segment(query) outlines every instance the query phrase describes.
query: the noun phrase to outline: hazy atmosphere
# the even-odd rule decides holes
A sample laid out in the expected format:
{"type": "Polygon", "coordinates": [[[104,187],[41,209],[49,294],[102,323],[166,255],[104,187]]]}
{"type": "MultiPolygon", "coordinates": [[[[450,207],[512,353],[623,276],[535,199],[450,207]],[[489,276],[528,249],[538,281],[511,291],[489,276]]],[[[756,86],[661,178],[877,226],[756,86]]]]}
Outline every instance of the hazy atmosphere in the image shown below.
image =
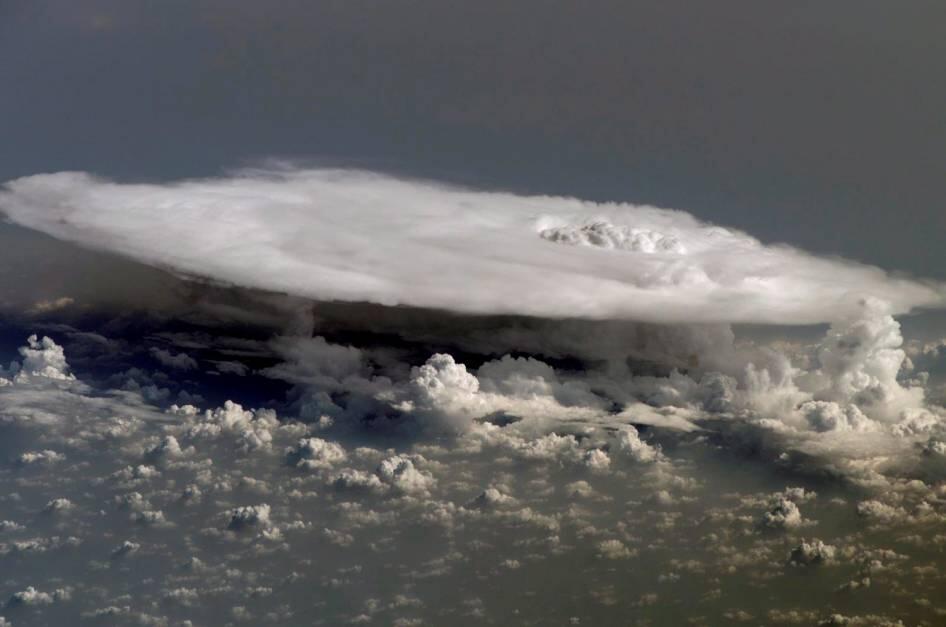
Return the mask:
{"type": "Polygon", "coordinates": [[[946,623],[946,119],[946,6],[939,2],[512,2],[1,1],[0,4],[0,353],[0,626],[49,625],[938,625],[946,623]]]}

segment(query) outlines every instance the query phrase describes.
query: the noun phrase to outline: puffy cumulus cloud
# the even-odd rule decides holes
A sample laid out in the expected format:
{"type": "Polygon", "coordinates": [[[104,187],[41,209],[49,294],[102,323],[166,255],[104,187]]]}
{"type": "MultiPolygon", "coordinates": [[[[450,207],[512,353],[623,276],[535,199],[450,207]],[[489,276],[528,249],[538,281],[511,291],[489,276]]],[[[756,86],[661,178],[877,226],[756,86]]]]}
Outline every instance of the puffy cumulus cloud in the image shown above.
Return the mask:
{"type": "Polygon", "coordinates": [[[477,370],[476,375],[484,392],[500,394],[525,399],[548,397],[565,406],[582,407],[598,407],[603,405],[602,399],[591,392],[587,383],[579,380],[561,381],[559,376],[551,366],[537,359],[530,357],[514,357],[506,355],[500,359],[485,363],[477,370]]]}
{"type": "Polygon", "coordinates": [[[860,304],[859,313],[834,322],[821,340],[809,345],[757,345],[732,341],[716,352],[716,361],[703,365],[698,358],[687,370],[673,368],[669,373],[636,375],[631,367],[588,372],[581,381],[597,394],[625,407],[621,414],[633,422],[643,400],[651,409],[721,433],[734,446],[743,446],[749,438],[755,446],[779,451],[787,461],[792,451],[801,453],[807,464],[817,463],[868,486],[890,485],[889,481],[919,472],[942,476],[942,469],[935,468],[937,442],[946,437],[946,411],[926,398],[925,378],[914,376],[905,354],[900,327],[884,303],[867,299],[860,304]],[[927,452],[925,457],[916,454],[916,449],[927,452]]]}
{"type": "Polygon", "coordinates": [[[475,313],[509,313],[553,317],[626,318],[659,322],[724,321],[807,323],[830,321],[856,309],[859,300],[872,295],[888,299],[895,314],[919,306],[944,304],[941,287],[889,276],[879,269],[834,259],[819,258],[785,246],[766,246],[744,233],[704,224],[684,212],[627,204],[586,202],[574,199],[474,191],[353,171],[286,168],[240,171],[228,177],[161,184],[119,184],[74,171],[10,180],[0,194],[0,208],[12,222],[87,246],[112,251],[151,264],[230,283],[320,299],[397,304],[475,313]]]}
{"type": "Polygon", "coordinates": [[[478,509],[490,509],[494,508],[515,505],[516,499],[508,495],[503,493],[498,489],[494,487],[490,487],[485,490],[468,504],[468,507],[478,509]]]}
{"type": "Polygon", "coordinates": [[[636,228],[624,225],[616,225],[606,221],[594,221],[579,225],[568,224],[539,229],[539,235],[551,241],[571,245],[581,245],[635,252],[650,253],[660,252],[682,254],[687,252],[685,247],[676,237],[651,230],[636,228]]]}
{"type": "Polygon", "coordinates": [[[625,545],[620,540],[614,539],[608,539],[597,544],[597,549],[600,556],[607,559],[627,559],[635,556],[638,553],[625,545]]]}
{"type": "MultiPolygon", "coordinates": [[[[913,597],[934,599],[943,582],[930,566],[940,564],[938,529],[946,518],[943,482],[930,469],[920,481],[901,475],[899,488],[877,495],[843,482],[797,477],[800,487],[783,487],[789,466],[774,474],[764,458],[740,454],[738,465],[716,425],[748,425],[753,420],[738,367],[724,386],[701,373],[678,373],[678,408],[643,405],[626,370],[558,368],[537,359],[487,356],[461,369],[461,360],[437,358],[422,374],[426,354],[446,355],[428,346],[402,360],[400,353],[299,339],[305,357],[276,366],[295,385],[321,391],[341,408],[357,393],[389,411],[409,400],[433,413],[461,402],[468,424],[450,435],[366,429],[339,414],[335,420],[296,421],[307,397],[293,389],[278,414],[243,396],[217,406],[150,407],[139,391],[102,389],[77,381],[32,377],[0,389],[3,437],[0,441],[0,536],[0,602],[20,593],[36,602],[3,608],[16,624],[71,624],[78,620],[142,624],[215,623],[232,618],[267,624],[296,623],[314,609],[325,623],[436,624],[451,620],[501,623],[510,613],[503,596],[535,600],[518,608],[517,620],[548,625],[572,615],[583,624],[618,623],[632,615],[653,624],[683,624],[697,612],[705,624],[721,624],[743,614],[811,625],[831,606],[856,613],[857,592],[841,601],[835,591],[853,578],[859,587],[869,585],[877,603],[916,624],[936,624],[938,607],[913,604],[913,597]],[[792,608],[773,610],[785,586],[801,587],[792,608]],[[61,516],[41,514],[46,504],[69,498],[61,516]],[[42,409],[49,420],[6,419],[42,409]],[[798,537],[816,519],[819,540],[798,537]],[[618,376],[612,389],[600,384],[605,376],[618,376]],[[561,582],[535,588],[536,577],[561,582]],[[700,424],[680,429],[681,415],[700,424]]],[[[907,440],[889,431],[817,431],[800,415],[797,428],[814,438],[880,437],[907,440]]],[[[236,394],[273,381],[253,374],[240,379],[236,394]]],[[[813,393],[799,391],[805,402],[849,405],[857,401],[814,400],[813,393]]],[[[939,453],[911,450],[931,465],[939,453]]],[[[941,441],[927,432],[922,443],[941,441]]]]}
{"type": "MultiPolygon", "coordinates": [[[[292,437],[281,449],[291,464],[326,471],[337,466],[334,446],[317,438],[302,446],[298,440],[345,417],[343,431],[363,421],[393,425],[418,424],[435,432],[474,433],[473,441],[499,447],[520,459],[549,459],[606,475],[624,463],[661,461],[660,448],[642,440],[632,424],[691,431],[705,425],[739,441],[751,436],[788,452],[796,450],[870,486],[909,472],[935,472],[935,443],[944,438],[942,411],[925,404],[922,387],[901,378],[904,358],[898,324],[880,302],[863,301],[858,315],[833,324],[822,342],[782,353],[774,347],[738,344],[730,333],[666,333],[662,354],[686,354],[686,346],[715,355],[715,361],[695,352],[687,371],[671,369],[665,376],[637,375],[635,361],[611,356],[580,369],[561,370],[534,357],[501,356],[469,368],[446,352],[434,353],[426,362],[411,368],[396,351],[375,346],[360,348],[331,342],[324,338],[281,337],[270,344],[286,361],[262,371],[295,386],[293,411],[311,424],[302,428],[281,423],[273,411],[245,409],[233,401],[203,412],[188,406],[170,408],[180,422],[142,445],[140,457],[118,481],[134,482],[145,479],[132,471],[142,462],[162,468],[169,464],[193,463],[193,445],[202,439],[224,440],[242,452],[270,451],[276,437],[292,437]],[[611,428],[609,438],[584,438],[580,433],[591,425],[611,428]],[[914,446],[923,446],[929,455],[902,456],[914,446]],[[488,423],[520,425],[491,431],[488,423]]],[[[32,398],[26,394],[35,381],[59,381],[34,376],[5,386],[9,399],[32,398]]],[[[364,483],[355,472],[338,476],[338,486],[364,483]]],[[[541,344],[530,330],[520,337],[541,344]]],[[[58,367],[68,369],[63,356],[58,367]]]]}
{"type": "Polygon", "coordinates": [[[27,340],[27,345],[19,348],[19,353],[22,357],[22,361],[12,363],[8,372],[15,380],[23,382],[33,378],[49,379],[63,381],[74,381],[75,377],[69,373],[69,368],[62,347],[49,337],[43,337],[41,341],[36,335],[31,335],[27,340]]]}
{"type": "Polygon", "coordinates": [[[63,497],[59,497],[51,500],[44,506],[43,511],[45,513],[58,515],[67,513],[74,509],[75,507],[74,503],[68,499],[63,497]]]}
{"type": "Polygon", "coordinates": [[[142,546],[138,543],[126,540],[110,552],[110,557],[113,559],[120,559],[131,555],[139,551],[142,546]]]}
{"type": "Polygon", "coordinates": [[[145,460],[158,464],[171,463],[188,455],[194,452],[193,446],[185,450],[181,447],[179,441],[172,435],[167,435],[152,447],[148,449],[145,455],[145,460]]]}
{"type": "Polygon", "coordinates": [[[761,518],[761,525],[766,528],[790,530],[798,528],[810,523],[803,518],[798,504],[813,500],[818,495],[802,488],[790,487],[779,493],[772,495],[768,505],[768,509],[764,512],[761,518]]]}
{"type": "Polygon", "coordinates": [[[279,421],[274,411],[269,409],[245,410],[240,404],[227,400],[222,407],[200,413],[195,407],[188,405],[181,407],[174,405],[170,408],[170,412],[182,418],[181,424],[175,428],[178,433],[190,439],[215,439],[227,436],[232,438],[237,448],[245,452],[261,449],[270,449],[273,439],[273,432],[284,426],[279,421]]]}
{"type": "Polygon", "coordinates": [[[375,362],[378,354],[328,342],[323,338],[286,338],[274,342],[278,349],[290,361],[264,370],[266,376],[281,379],[296,386],[298,399],[296,403],[301,416],[321,428],[334,424],[335,417],[375,420],[407,416],[418,425],[434,432],[462,433],[479,420],[491,416],[508,415],[517,418],[542,416],[550,420],[601,417],[608,415],[610,401],[592,392],[585,381],[562,379],[551,366],[533,358],[515,358],[507,356],[483,364],[473,372],[448,353],[434,353],[422,365],[406,368],[400,362],[392,369],[398,378],[383,373],[375,362]]]}
{"type": "MultiPolygon", "coordinates": [[[[0,543],[0,555],[4,556],[17,555],[23,556],[28,555],[38,555],[53,551],[58,551],[64,549],[75,548],[81,545],[82,541],[76,536],[51,536],[47,537],[38,537],[16,540],[9,542],[0,543]]],[[[21,531],[23,527],[5,529],[5,531],[21,531]]]]}
{"type": "Polygon", "coordinates": [[[617,430],[615,437],[617,441],[617,449],[620,454],[628,457],[635,461],[642,462],[652,462],[657,461],[663,457],[658,447],[652,446],[640,439],[639,433],[636,428],[631,425],[627,425],[617,430]]]}
{"type": "Polygon", "coordinates": [[[59,463],[65,460],[65,455],[52,450],[47,449],[40,451],[28,451],[21,454],[17,459],[17,465],[26,466],[37,464],[49,465],[59,463]]]}
{"type": "Polygon", "coordinates": [[[243,531],[249,529],[256,529],[267,528],[272,524],[270,518],[271,508],[267,503],[253,506],[243,506],[232,509],[224,513],[227,520],[227,529],[234,531],[243,531]]]}
{"type": "Polygon", "coordinates": [[[595,473],[601,474],[605,474],[610,470],[611,462],[609,455],[605,451],[595,448],[586,452],[583,457],[583,462],[585,466],[595,473]]]}
{"type": "Polygon", "coordinates": [[[327,469],[336,464],[347,461],[347,455],[343,447],[333,442],[329,442],[320,438],[301,438],[296,445],[287,449],[286,454],[288,462],[292,465],[308,469],[327,469]]]}
{"type": "Polygon", "coordinates": [[[778,496],[767,511],[762,516],[762,524],[766,527],[778,529],[790,529],[800,527],[804,522],[799,508],[794,502],[783,496],[778,496]]]}
{"type": "MultiPolygon", "coordinates": [[[[678,333],[656,331],[657,343],[640,352],[669,361],[662,374],[653,374],[652,361],[637,361],[621,352],[619,338],[641,347],[634,337],[643,329],[602,327],[619,332],[586,355],[585,367],[561,370],[535,357],[505,355],[497,359],[488,354],[500,346],[523,346],[558,357],[569,357],[569,346],[580,346],[580,339],[566,340],[569,324],[544,328],[500,326],[496,335],[507,334],[503,341],[469,340],[462,347],[468,351],[478,348],[491,357],[473,369],[446,352],[435,353],[420,365],[409,367],[394,354],[376,346],[360,349],[315,338],[283,338],[273,343],[289,361],[266,370],[266,374],[296,385],[300,416],[330,424],[335,416],[389,424],[416,423],[434,432],[460,433],[484,430],[483,423],[521,423],[518,428],[502,430],[505,448],[521,458],[543,458],[549,445],[562,446],[553,457],[606,474],[616,459],[644,462],[661,460],[660,450],[641,440],[633,424],[692,431],[708,425],[741,446],[748,437],[788,455],[794,450],[868,486],[915,471],[918,464],[932,465],[937,441],[945,437],[943,409],[927,404],[921,382],[905,379],[905,358],[899,326],[882,302],[864,299],[856,314],[833,323],[822,340],[810,345],[759,345],[737,341],[730,330],[677,327],[678,333]],[[579,446],[569,433],[584,424],[611,425],[613,439],[579,446]],[[926,463],[904,454],[919,445],[929,452],[926,463]]],[[[484,442],[492,439],[486,428],[484,442]]]]}
{"type": "Polygon", "coordinates": [[[816,399],[844,404],[848,403],[857,405],[876,418],[889,422],[899,419],[904,410],[918,406],[923,400],[924,392],[921,387],[904,388],[897,379],[906,358],[899,324],[889,313],[886,303],[875,300],[866,300],[857,314],[833,323],[817,352],[819,368],[807,375],[803,382],[804,387],[812,390],[816,399]]]}
{"type": "Polygon", "coordinates": [[[435,483],[434,477],[429,473],[418,469],[411,458],[403,456],[394,456],[382,461],[377,469],[377,474],[382,481],[408,494],[425,494],[435,483]]]}
{"type": "Polygon", "coordinates": [[[805,418],[813,429],[820,432],[831,431],[854,431],[861,432],[875,430],[877,425],[863,414],[859,407],[852,405],[842,406],[835,402],[815,401],[808,401],[800,405],[800,411],[804,414],[805,418]]]}
{"type": "Polygon", "coordinates": [[[875,522],[887,523],[907,518],[909,514],[903,507],[888,504],[878,500],[871,499],[860,502],[857,506],[857,511],[858,515],[875,522]]]}
{"type": "Polygon", "coordinates": [[[604,418],[609,414],[609,401],[591,392],[587,384],[581,381],[562,381],[553,368],[535,358],[514,358],[508,355],[500,359],[484,363],[474,374],[448,354],[435,354],[421,366],[412,369],[409,385],[398,393],[404,400],[397,407],[402,410],[414,414],[436,429],[464,430],[469,428],[474,420],[491,416],[507,416],[517,418],[543,418],[549,421],[604,418]]]}
{"type": "Polygon", "coordinates": [[[474,418],[487,414],[489,409],[483,398],[479,395],[480,385],[478,378],[467,371],[465,365],[456,363],[453,357],[447,354],[435,354],[422,366],[414,368],[411,373],[410,390],[411,400],[401,406],[405,411],[414,412],[421,416],[428,416],[441,419],[452,425],[465,428],[474,418]]]}
{"type": "Polygon", "coordinates": [[[805,565],[828,564],[833,562],[836,558],[837,551],[836,547],[826,544],[822,541],[814,538],[811,542],[803,541],[797,546],[792,549],[789,558],[790,563],[800,565],[805,565]]]}
{"type": "Polygon", "coordinates": [[[31,606],[42,605],[49,605],[58,601],[67,600],[71,599],[71,591],[67,588],[56,589],[51,593],[45,592],[38,590],[31,585],[24,590],[16,592],[7,600],[7,607],[15,607],[21,605],[31,606]]]}
{"type": "Polygon", "coordinates": [[[381,481],[377,475],[358,469],[343,469],[332,477],[332,484],[335,489],[342,491],[358,491],[382,493],[389,487],[381,481]]]}

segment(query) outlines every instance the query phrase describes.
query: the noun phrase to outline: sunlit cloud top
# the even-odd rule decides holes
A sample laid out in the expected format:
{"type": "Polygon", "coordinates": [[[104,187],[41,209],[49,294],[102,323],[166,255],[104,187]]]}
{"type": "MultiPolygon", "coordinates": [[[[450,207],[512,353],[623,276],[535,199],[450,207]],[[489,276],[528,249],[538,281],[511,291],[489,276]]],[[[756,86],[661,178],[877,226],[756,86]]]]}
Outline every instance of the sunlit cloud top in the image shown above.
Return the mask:
{"type": "Polygon", "coordinates": [[[617,318],[659,322],[755,322],[789,324],[828,322],[852,315],[866,298],[886,301],[892,314],[945,303],[943,287],[890,275],[881,269],[835,258],[818,257],[790,247],[765,245],[745,233],[703,223],[686,212],[620,203],[596,203],[577,199],[470,190],[358,171],[278,167],[234,172],[226,177],[159,184],[120,184],[75,171],[38,175],[10,181],[0,193],[0,208],[10,221],[84,246],[104,250],[187,275],[318,299],[429,307],[469,313],[506,313],[548,317],[617,318]]]}

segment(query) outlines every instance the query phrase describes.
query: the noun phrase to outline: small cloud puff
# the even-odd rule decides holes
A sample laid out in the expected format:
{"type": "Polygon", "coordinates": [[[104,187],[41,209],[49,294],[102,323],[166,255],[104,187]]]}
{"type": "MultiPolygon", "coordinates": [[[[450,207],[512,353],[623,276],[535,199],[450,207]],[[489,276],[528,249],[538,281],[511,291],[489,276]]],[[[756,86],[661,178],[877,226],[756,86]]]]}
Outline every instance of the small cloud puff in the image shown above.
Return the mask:
{"type": "Polygon", "coordinates": [[[238,532],[250,529],[268,528],[272,523],[270,518],[271,508],[267,503],[253,506],[245,506],[237,507],[227,511],[224,516],[227,518],[227,529],[238,532]]]}
{"type": "Polygon", "coordinates": [[[769,508],[763,514],[760,522],[764,528],[789,530],[801,527],[809,523],[803,517],[797,503],[803,503],[816,497],[815,493],[807,491],[802,488],[787,488],[786,490],[773,496],[769,504],[769,508]]]}
{"type": "Polygon", "coordinates": [[[296,445],[285,450],[289,465],[307,469],[327,469],[336,464],[341,463],[347,460],[347,454],[341,445],[318,438],[301,438],[296,445]]]}
{"type": "Polygon", "coordinates": [[[382,481],[407,494],[425,494],[435,485],[436,481],[430,473],[417,469],[412,459],[406,456],[396,455],[382,461],[376,471],[378,476],[382,481]]]}
{"type": "Polygon", "coordinates": [[[10,370],[14,376],[16,381],[28,381],[32,378],[36,378],[63,381],[75,381],[75,376],[69,373],[69,367],[66,360],[63,348],[50,338],[44,336],[41,340],[35,335],[31,335],[27,340],[27,345],[18,349],[23,361],[11,365],[10,370]]]}
{"type": "Polygon", "coordinates": [[[601,557],[614,560],[631,558],[637,555],[637,550],[628,547],[618,539],[609,539],[598,543],[597,548],[598,553],[601,557]]]}
{"type": "Polygon", "coordinates": [[[29,585],[25,590],[13,593],[6,603],[7,607],[15,607],[20,605],[33,606],[49,605],[55,602],[67,600],[71,599],[71,590],[68,588],[60,588],[55,590],[51,593],[41,591],[29,585]]]}
{"type": "Polygon", "coordinates": [[[836,547],[826,544],[822,541],[814,538],[811,542],[803,541],[797,546],[792,549],[789,556],[789,562],[796,565],[801,565],[805,566],[809,565],[826,564],[832,563],[836,557],[837,551],[836,547]]]}

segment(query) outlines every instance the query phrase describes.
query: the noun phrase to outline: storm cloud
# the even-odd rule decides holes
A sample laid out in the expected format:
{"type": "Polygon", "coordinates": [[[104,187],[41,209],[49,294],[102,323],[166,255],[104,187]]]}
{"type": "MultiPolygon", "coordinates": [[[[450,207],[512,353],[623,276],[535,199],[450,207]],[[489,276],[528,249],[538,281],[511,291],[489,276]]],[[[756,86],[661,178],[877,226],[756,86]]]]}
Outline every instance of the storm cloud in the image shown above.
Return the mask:
{"type": "Polygon", "coordinates": [[[767,246],[745,233],[704,223],[685,212],[619,203],[595,203],[576,199],[471,190],[356,171],[283,167],[239,171],[228,177],[161,184],[119,184],[78,172],[38,175],[10,181],[0,193],[0,208],[11,221],[60,238],[188,275],[315,299],[413,306],[480,314],[514,314],[561,318],[619,318],[655,322],[753,322],[804,324],[833,321],[856,313],[865,299],[882,300],[893,314],[944,304],[943,286],[892,276],[877,268],[833,258],[817,257],[787,246],[767,246]]]}

